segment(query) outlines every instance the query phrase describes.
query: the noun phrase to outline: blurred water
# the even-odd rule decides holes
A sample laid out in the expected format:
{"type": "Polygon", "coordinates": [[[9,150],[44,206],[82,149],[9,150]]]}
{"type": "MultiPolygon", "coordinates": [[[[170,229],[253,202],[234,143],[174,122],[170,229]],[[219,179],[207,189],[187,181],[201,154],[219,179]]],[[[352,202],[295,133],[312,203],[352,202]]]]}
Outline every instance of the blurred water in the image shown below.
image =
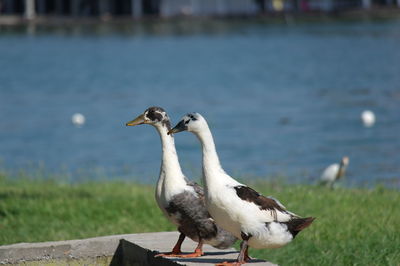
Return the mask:
{"type": "MultiPolygon", "coordinates": [[[[321,22],[293,24],[270,24],[257,21],[216,21],[188,22],[184,23],[170,22],[152,22],[147,24],[26,28],[1,28],[0,42],[0,157],[4,168],[10,170],[29,168],[42,162],[47,170],[72,172],[72,178],[80,173],[90,176],[93,169],[108,178],[118,177],[135,179],[144,182],[154,182],[158,176],[160,160],[160,142],[156,131],[151,126],[125,127],[125,123],[152,105],[164,106],[175,123],[185,112],[194,111],[202,113],[208,120],[214,135],[223,166],[229,173],[246,178],[286,177],[290,182],[313,182],[327,165],[338,162],[343,155],[351,157],[347,183],[353,185],[383,183],[400,187],[400,21],[370,22],[321,22]],[[363,128],[359,115],[365,109],[372,109],[377,116],[377,124],[371,128],[363,128]],[[70,119],[75,112],[84,113],[87,123],[81,128],[75,128],[70,119]]],[[[201,172],[199,143],[190,133],[180,133],[176,140],[182,166],[189,177],[199,176],[201,172]]]]}

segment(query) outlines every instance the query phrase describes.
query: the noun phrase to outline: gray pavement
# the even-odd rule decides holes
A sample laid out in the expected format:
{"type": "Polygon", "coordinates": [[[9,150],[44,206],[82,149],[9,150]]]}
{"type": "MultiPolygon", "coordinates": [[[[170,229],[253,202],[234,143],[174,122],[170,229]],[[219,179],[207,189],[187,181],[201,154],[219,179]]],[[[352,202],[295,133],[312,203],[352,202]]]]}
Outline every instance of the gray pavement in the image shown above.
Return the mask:
{"type": "MultiPolygon", "coordinates": [[[[205,256],[197,258],[173,258],[169,259],[157,258],[153,256],[158,253],[163,253],[171,251],[179,236],[178,232],[157,232],[152,233],[116,235],[77,240],[58,241],[54,242],[28,243],[22,243],[10,245],[0,246],[0,264],[23,265],[129,265],[210,265],[228,260],[233,260],[237,258],[238,253],[235,249],[219,250],[208,245],[204,245],[205,256]]],[[[182,252],[193,252],[197,244],[190,239],[186,238],[182,246],[182,252]]],[[[247,265],[274,266],[275,264],[256,259],[254,259],[247,265]]]]}

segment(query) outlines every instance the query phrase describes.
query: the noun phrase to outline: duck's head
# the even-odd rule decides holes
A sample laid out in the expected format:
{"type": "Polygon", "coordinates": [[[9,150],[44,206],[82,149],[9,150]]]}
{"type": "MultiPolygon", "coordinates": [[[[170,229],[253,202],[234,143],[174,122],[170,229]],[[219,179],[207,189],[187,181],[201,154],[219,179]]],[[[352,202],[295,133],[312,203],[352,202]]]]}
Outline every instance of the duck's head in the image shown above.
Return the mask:
{"type": "Polygon", "coordinates": [[[195,113],[189,113],[182,117],[182,119],[177,123],[175,127],[170,130],[169,130],[168,134],[172,134],[184,131],[194,132],[195,133],[201,130],[207,124],[204,118],[198,113],[193,112],[195,113]]]}
{"type": "Polygon", "coordinates": [[[171,128],[170,121],[169,117],[164,109],[160,107],[151,107],[147,109],[146,109],[143,114],[140,115],[133,120],[129,122],[126,123],[126,126],[134,126],[144,124],[148,124],[158,127],[156,126],[161,126],[166,127],[169,131],[171,128]]]}

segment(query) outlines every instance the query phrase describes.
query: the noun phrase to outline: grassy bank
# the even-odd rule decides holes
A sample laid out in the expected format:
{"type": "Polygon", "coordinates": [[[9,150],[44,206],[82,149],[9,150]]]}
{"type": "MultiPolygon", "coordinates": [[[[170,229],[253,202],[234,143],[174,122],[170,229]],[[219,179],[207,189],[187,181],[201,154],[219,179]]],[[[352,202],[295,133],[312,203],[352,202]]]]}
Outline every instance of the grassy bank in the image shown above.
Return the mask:
{"type": "MultiPolygon", "coordinates": [[[[381,188],[371,190],[363,189],[337,189],[333,191],[325,188],[298,185],[294,186],[263,184],[257,184],[253,186],[266,195],[272,195],[280,200],[291,210],[303,215],[318,217],[315,223],[301,234],[290,244],[283,248],[275,250],[251,250],[249,254],[283,265],[400,265],[400,191],[381,188]]],[[[148,186],[126,183],[108,182],[77,184],[78,185],[62,184],[52,181],[30,181],[24,180],[12,181],[2,176],[0,180],[0,244],[72,239],[114,234],[175,230],[173,226],[163,217],[154,200],[154,189],[148,186]]]]}

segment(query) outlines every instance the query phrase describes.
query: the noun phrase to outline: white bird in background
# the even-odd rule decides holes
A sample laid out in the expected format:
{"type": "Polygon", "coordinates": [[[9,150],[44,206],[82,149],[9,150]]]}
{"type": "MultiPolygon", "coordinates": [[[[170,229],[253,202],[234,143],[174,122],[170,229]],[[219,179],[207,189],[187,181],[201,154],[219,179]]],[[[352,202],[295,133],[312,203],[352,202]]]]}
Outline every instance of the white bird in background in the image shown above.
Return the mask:
{"type": "Polygon", "coordinates": [[[73,124],[77,127],[80,127],[84,125],[86,118],[85,120],[85,116],[80,113],[76,113],[72,115],[71,120],[73,124]]]}
{"type": "Polygon", "coordinates": [[[349,163],[349,158],[346,156],[344,156],[339,165],[338,163],[332,164],[325,169],[322,174],[320,179],[322,183],[327,185],[331,187],[333,187],[334,182],[335,182],[344,176],[345,174],[346,169],[349,163]]]}
{"type": "Polygon", "coordinates": [[[373,112],[369,110],[366,110],[362,112],[361,117],[363,124],[366,127],[372,127],[375,123],[376,120],[375,115],[373,112]]]}
{"type": "Polygon", "coordinates": [[[228,175],[221,167],[211,132],[205,119],[199,113],[190,113],[183,117],[181,121],[172,129],[167,133],[171,134],[183,131],[188,131],[194,133],[201,142],[203,151],[203,177],[205,185],[206,205],[209,212],[219,226],[232,233],[233,235],[242,240],[240,252],[236,262],[224,262],[217,265],[239,265],[245,263],[250,260],[248,253],[248,247],[259,248],[278,248],[283,246],[292,241],[299,232],[311,225],[314,219],[313,217],[302,218],[286,209],[280,202],[271,197],[266,197],[249,187],[240,183],[228,175]]]}

